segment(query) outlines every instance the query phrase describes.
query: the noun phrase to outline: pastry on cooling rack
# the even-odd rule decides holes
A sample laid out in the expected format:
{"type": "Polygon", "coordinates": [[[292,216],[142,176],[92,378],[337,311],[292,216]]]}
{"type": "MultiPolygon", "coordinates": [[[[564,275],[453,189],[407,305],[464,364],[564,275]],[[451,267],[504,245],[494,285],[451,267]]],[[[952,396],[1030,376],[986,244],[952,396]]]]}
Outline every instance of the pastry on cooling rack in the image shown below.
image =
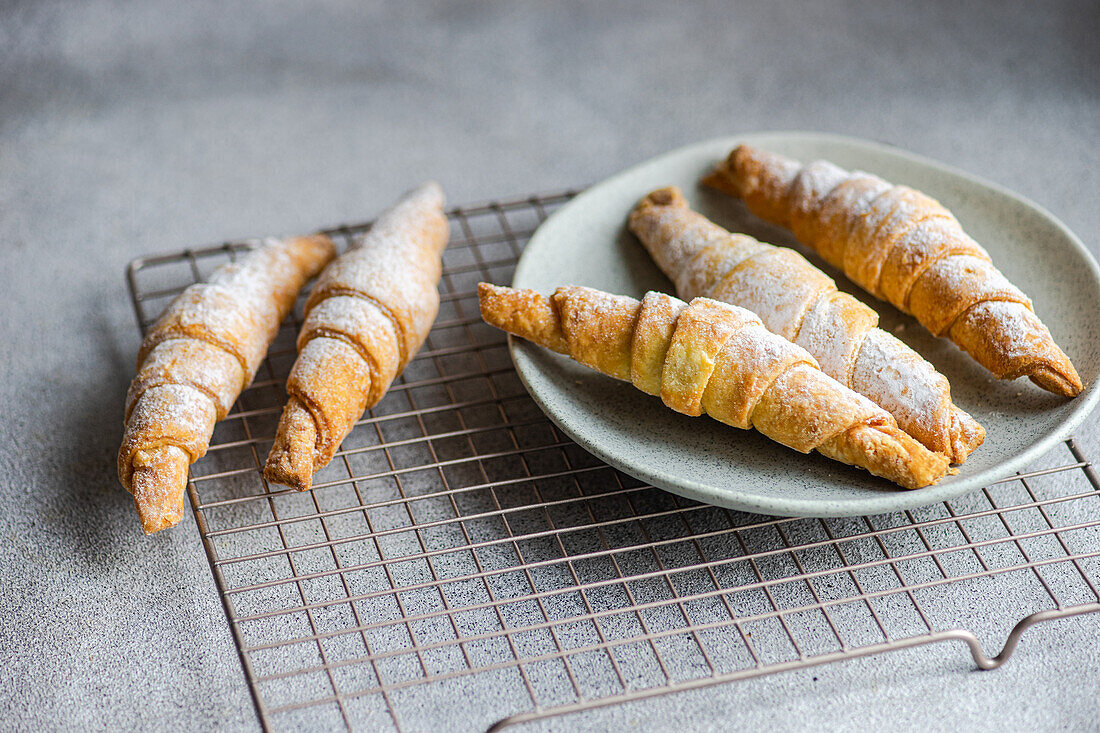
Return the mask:
{"type": "Polygon", "coordinates": [[[206,453],[216,420],[222,420],[243,389],[251,382],[282,322],[292,307],[302,286],[335,256],[335,247],[328,237],[317,235],[283,240],[266,240],[236,261],[218,268],[207,282],[192,285],[177,297],[148,331],[138,354],[138,371],[126,398],[124,435],[118,458],[119,477],[124,487],[131,492],[146,535],[179,523],[189,465],[206,453]]]}
{"type": "Polygon", "coordinates": [[[895,337],[877,327],[878,313],[848,294],[838,291],[835,282],[795,251],[760,242],[744,234],[732,234],[691,209],[678,188],[672,187],[651,192],[635,206],[628,223],[665,274],[675,283],[679,297],[689,300],[701,295],[754,311],[769,329],[803,347],[815,357],[825,373],[889,411],[901,428],[932,450],[945,454],[954,463],[961,463],[984,439],[984,429],[967,413],[952,403],[948,380],[927,361],[895,337]]]}
{"type": "Polygon", "coordinates": [[[378,402],[427,337],[439,307],[438,283],[441,275],[441,255],[448,241],[449,227],[443,211],[444,197],[439,185],[431,181],[410,192],[380,216],[359,244],[335,260],[322,272],[307,301],[305,320],[298,338],[298,355],[287,381],[288,398],[263,474],[269,481],[305,490],[311,488],[314,472],[330,463],[340,444],[366,409],[378,402]]]}
{"type": "Polygon", "coordinates": [[[987,252],[963,231],[955,217],[933,198],[905,186],[895,186],[869,173],[849,172],[823,160],[806,164],[741,144],[705,179],[707,184],[744,200],[749,210],[767,221],[790,228],[795,236],[869,292],[914,316],[934,335],[948,337],[1001,380],[1027,376],[1041,388],[1069,398],[1082,392],[1082,381],[1066,354],[1056,345],[1047,328],[1034,313],[1029,299],[994,267],[987,252]]]}
{"type": "Polygon", "coordinates": [[[563,354],[602,373],[630,382],[680,413],[696,416],[705,413],[724,423],[744,429],[752,427],[774,440],[803,453],[815,450],[830,458],[865,469],[906,488],[918,488],[938,482],[949,466],[947,457],[929,450],[899,428],[891,414],[827,376],[805,349],[769,331],[757,316],[748,310],[707,298],[696,298],[689,303],[651,291],[640,301],[578,286],[561,287],[549,299],[531,290],[517,290],[480,283],[478,293],[482,317],[489,324],[563,354]]]}

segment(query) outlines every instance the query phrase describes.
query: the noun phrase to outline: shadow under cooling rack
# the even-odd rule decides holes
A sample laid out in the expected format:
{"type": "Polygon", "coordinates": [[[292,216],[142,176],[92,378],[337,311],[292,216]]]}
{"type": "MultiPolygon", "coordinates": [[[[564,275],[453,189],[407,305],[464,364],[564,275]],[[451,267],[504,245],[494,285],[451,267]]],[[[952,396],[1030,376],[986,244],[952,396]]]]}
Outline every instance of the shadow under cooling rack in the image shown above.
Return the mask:
{"type": "MultiPolygon", "coordinates": [[[[963,641],[983,669],[1003,663],[1028,624],[1100,609],[1100,483],[1091,465],[1071,439],[1025,475],[957,499],[903,513],[844,519],[765,518],[691,502],[639,482],[603,464],[570,441],[536,408],[515,375],[502,333],[480,322],[475,291],[478,280],[509,283],[518,255],[535,229],[572,191],[452,209],[452,241],[444,255],[440,314],[426,343],[380,404],[366,414],[308,493],[265,484],[260,473],[282,408],[302,304],[284,326],[256,380],[217,428],[208,455],[192,466],[189,495],[261,721],[268,729],[327,728],[438,730],[512,724],[687,689],[939,641],[963,641]],[[960,618],[981,619],[980,629],[959,629],[960,618]],[[990,659],[981,647],[1004,649],[990,659]]],[[[244,242],[136,260],[126,274],[142,331],[178,293],[236,255],[244,242]]],[[[329,230],[342,249],[370,226],[363,223],[329,230]]]]}

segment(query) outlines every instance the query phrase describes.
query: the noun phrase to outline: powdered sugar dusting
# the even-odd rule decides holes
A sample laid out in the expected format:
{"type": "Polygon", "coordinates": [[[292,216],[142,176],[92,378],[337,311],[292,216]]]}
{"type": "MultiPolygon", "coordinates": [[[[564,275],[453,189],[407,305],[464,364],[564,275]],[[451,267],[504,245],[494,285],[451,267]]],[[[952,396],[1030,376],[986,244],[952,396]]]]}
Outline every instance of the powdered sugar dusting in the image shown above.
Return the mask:
{"type": "Polygon", "coordinates": [[[618,317],[621,313],[635,309],[638,305],[638,301],[631,297],[612,294],[581,286],[563,286],[555,290],[554,299],[577,302],[583,300],[583,311],[586,317],[590,317],[594,320],[604,320],[608,318],[618,317]]]}
{"type": "MultiPolygon", "coordinates": [[[[854,181],[860,181],[862,185],[852,188],[852,196],[849,200],[850,204],[849,216],[853,222],[859,218],[872,212],[876,202],[880,200],[883,194],[891,188],[890,184],[875,175],[861,171],[854,171],[848,179],[854,181]]],[[[836,188],[830,195],[837,193],[836,188]]]]}
{"type": "MultiPolygon", "coordinates": [[[[329,371],[325,366],[342,361],[351,356],[359,359],[359,352],[354,346],[339,338],[321,337],[312,339],[307,346],[301,350],[292,368],[291,382],[297,382],[302,378],[311,375],[325,375],[329,371]]],[[[289,390],[295,393],[301,392],[297,389],[289,390]]]]}
{"type": "Polygon", "coordinates": [[[960,293],[970,289],[983,293],[988,300],[1002,293],[1010,297],[996,298],[1000,300],[1010,299],[1030,306],[1030,300],[1021,292],[998,270],[989,261],[969,255],[952,255],[940,259],[927,269],[926,273],[934,273],[953,293],[960,293]]]}
{"type": "Polygon", "coordinates": [[[947,437],[951,426],[951,404],[948,381],[935,368],[894,336],[880,329],[872,329],[862,344],[851,376],[851,386],[858,391],[875,394],[880,405],[895,415],[902,429],[917,435],[939,435],[947,437]]]}
{"type": "Polygon", "coordinates": [[[990,261],[988,253],[962,231],[956,220],[948,215],[926,216],[895,241],[881,271],[878,286],[880,296],[903,310],[913,285],[921,274],[939,259],[954,254],[966,254],[990,261]]]}
{"type": "MultiPolygon", "coordinates": [[[[441,254],[447,243],[448,225],[442,212],[443,196],[438,184],[431,182],[409,193],[380,217],[358,245],[343,255],[325,270],[309,298],[307,312],[322,300],[336,294],[367,298],[393,319],[402,347],[402,364],[406,363],[420,347],[435,318],[439,302],[437,286],[441,273],[441,254]]],[[[347,313],[346,318],[353,318],[355,314],[347,313]]]]}
{"type": "MultiPolygon", "coordinates": [[[[660,242],[662,246],[650,248],[650,253],[662,270],[667,274],[683,272],[697,255],[711,244],[725,244],[729,237],[727,232],[705,219],[685,221],[678,214],[683,209],[680,205],[652,206],[643,203],[630,218],[630,226],[648,248],[650,242],[660,242]]],[[[684,201],[681,197],[676,199],[678,203],[684,201]]]]}
{"type": "Polygon", "coordinates": [[[1023,304],[1010,301],[987,301],[973,307],[967,315],[983,321],[986,329],[995,329],[998,336],[999,350],[1004,359],[1011,361],[1018,361],[1043,348],[1043,344],[1051,339],[1049,332],[1034,313],[1023,304]]]}
{"type": "Polygon", "coordinates": [[[173,336],[199,338],[215,344],[236,356],[247,376],[242,387],[252,378],[302,285],[332,256],[332,244],[326,240],[327,249],[311,238],[297,238],[288,240],[267,239],[237,261],[218,268],[207,282],[191,286],[172,303],[151,330],[143,346],[143,355],[159,341],[173,336]]]}
{"type": "MultiPolygon", "coordinates": [[[[864,318],[845,317],[845,295],[835,292],[820,295],[807,314],[799,331],[794,340],[817,358],[823,371],[849,387],[849,379],[859,347],[869,330],[873,329],[877,320],[877,315],[859,312],[864,318]]],[[[871,394],[877,402],[879,395],[871,394]]]]}
{"type": "Polygon", "coordinates": [[[1030,307],[1030,301],[990,263],[982,259],[968,255],[952,255],[938,260],[926,269],[911,289],[908,305],[927,329],[935,335],[943,335],[961,314],[978,303],[994,300],[1008,300],[1022,303],[1030,307]]]}
{"type": "Polygon", "coordinates": [[[130,478],[133,468],[133,457],[136,452],[174,444],[186,451],[192,462],[205,454],[216,419],[216,411],[212,400],[204,393],[188,385],[167,384],[152,387],[145,391],[135,404],[128,421],[119,455],[119,475],[125,488],[131,489],[130,478]]]}
{"type": "Polygon", "coordinates": [[[128,419],[134,406],[144,392],[152,387],[175,384],[192,386],[207,395],[214,403],[219,419],[228,412],[240,391],[243,377],[241,366],[234,356],[218,347],[196,339],[180,338],[169,338],[157,344],[146,356],[128,391],[125,414],[128,419]]]}
{"type": "Polygon", "coordinates": [[[835,188],[848,177],[847,172],[835,165],[826,161],[815,161],[801,169],[792,181],[790,195],[792,206],[797,209],[806,212],[814,211],[819,208],[825,197],[835,188]]]}
{"type": "Polygon", "coordinates": [[[747,308],[758,314],[766,327],[788,339],[795,339],[807,311],[821,295],[836,290],[832,281],[814,268],[803,258],[792,251],[772,247],[741,264],[704,292],[709,296],[747,308]]]}

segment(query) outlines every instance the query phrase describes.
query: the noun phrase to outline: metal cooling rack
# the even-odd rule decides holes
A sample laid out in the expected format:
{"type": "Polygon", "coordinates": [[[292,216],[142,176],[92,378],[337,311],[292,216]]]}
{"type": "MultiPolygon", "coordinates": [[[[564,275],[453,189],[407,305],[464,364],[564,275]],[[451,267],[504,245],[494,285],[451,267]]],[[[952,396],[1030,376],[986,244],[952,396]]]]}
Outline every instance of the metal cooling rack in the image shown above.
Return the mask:
{"type": "MultiPolygon", "coordinates": [[[[208,455],[192,467],[188,495],[264,729],[333,728],[436,730],[455,725],[454,699],[463,699],[463,722],[494,728],[699,687],[947,640],[963,641],[983,670],[1003,664],[1028,625],[1100,609],[1100,480],[1072,439],[1033,471],[949,502],[902,513],[849,519],[772,519],[698,504],[645,485],[601,463],[571,442],[536,408],[516,378],[502,333],[481,323],[474,293],[477,280],[508,283],[521,249],[538,225],[574,191],[452,209],[452,242],[445,253],[441,311],[427,342],[381,403],[364,417],[308,493],[266,485],[260,471],[275,431],[301,316],[300,308],[283,328],[256,380],[216,429],[208,455]],[[977,632],[959,628],[957,618],[983,618],[977,632]],[[1001,652],[990,659],[981,649],[1005,639],[1001,652]],[[995,608],[1017,609],[1009,619],[988,613],[995,608]]],[[[127,272],[135,310],[142,332],[176,294],[234,256],[241,244],[231,244],[136,260],[127,272]]],[[[370,226],[365,223],[328,230],[342,248],[370,226]]]]}

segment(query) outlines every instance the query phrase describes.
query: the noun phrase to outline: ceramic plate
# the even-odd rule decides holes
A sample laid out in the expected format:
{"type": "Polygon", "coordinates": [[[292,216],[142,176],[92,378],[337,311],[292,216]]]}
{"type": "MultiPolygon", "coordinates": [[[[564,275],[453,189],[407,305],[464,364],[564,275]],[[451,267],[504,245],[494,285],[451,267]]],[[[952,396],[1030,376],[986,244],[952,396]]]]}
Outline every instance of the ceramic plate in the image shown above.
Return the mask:
{"type": "Polygon", "coordinates": [[[950,498],[1009,476],[1050,449],[1083,420],[1097,402],[1100,347],[1100,269],[1077,237],[1049,213],[1014,193],[926,159],[884,145],[829,135],[798,133],[766,133],[712,140],[671,152],[630,169],[585,191],[547,220],[531,239],[516,269],[513,286],[550,293],[559,285],[576,284],[640,298],[647,290],[674,290],[624,224],[631,207],[650,190],[672,184],[679,186],[694,208],[731,230],[745,232],[772,243],[794,247],[881,314],[881,324],[933,363],[951,382],[954,401],[977,418],[987,431],[986,441],[954,475],[919,491],[904,491],[877,477],[816,455],[801,455],[751,431],[741,431],[705,417],[691,418],[666,409],[658,399],[520,339],[511,339],[511,352],[520,377],[537,403],[566,434],[607,463],[646,482],[692,499],[740,510],[784,516],[850,516],[901,510],[950,498]],[[783,231],[755,219],[738,201],[698,186],[699,178],[741,141],[805,161],[824,158],[850,169],[862,169],[927,192],[953,211],[969,234],[985,246],[1000,269],[1032,297],[1035,309],[1079,371],[1087,390],[1073,401],[1052,396],[1024,379],[1000,383],[947,340],[931,337],[915,320],[866,295],[783,231]]]}

